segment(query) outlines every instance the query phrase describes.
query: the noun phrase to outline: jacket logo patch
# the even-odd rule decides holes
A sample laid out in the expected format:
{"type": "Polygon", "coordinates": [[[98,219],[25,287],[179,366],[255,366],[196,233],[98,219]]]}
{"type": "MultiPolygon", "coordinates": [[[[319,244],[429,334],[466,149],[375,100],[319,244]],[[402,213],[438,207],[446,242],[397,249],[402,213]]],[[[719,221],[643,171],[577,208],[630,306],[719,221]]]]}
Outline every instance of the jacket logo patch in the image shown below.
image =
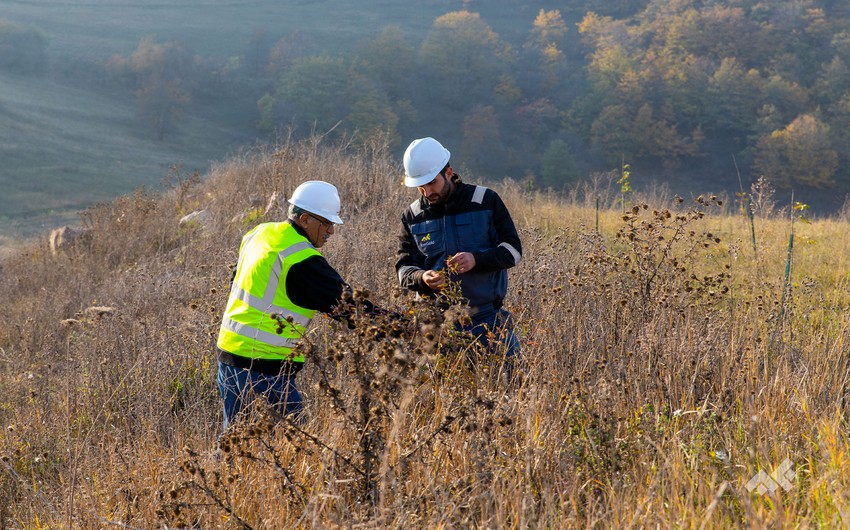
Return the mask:
{"type": "Polygon", "coordinates": [[[431,235],[432,234],[428,233],[419,241],[422,243],[424,243],[431,240],[431,235]]]}

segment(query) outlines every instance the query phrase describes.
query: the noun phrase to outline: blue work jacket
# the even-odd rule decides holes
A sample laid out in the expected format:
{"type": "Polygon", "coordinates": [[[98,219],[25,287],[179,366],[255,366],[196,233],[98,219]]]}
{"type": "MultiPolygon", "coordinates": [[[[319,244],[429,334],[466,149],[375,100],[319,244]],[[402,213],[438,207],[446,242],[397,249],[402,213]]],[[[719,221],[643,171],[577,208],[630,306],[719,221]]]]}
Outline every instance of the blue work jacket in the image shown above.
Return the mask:
{"type": "Polygon", "coordinates": [[[403,214],[396,269],[401,286],[426,296],[436,295],[421,279],[425,270],[442,270],[446,268],[446,260],[458,252],[471,252],[475,258],[476,264],[472,271],[452,277],[460,282],[462,295],[473,309],[473,313],[491,307],[500,308],[506,295],[508,283],[507,269],[520,263],[522,252],[521,241],[508,210],[497,193],[485,187],[462,183],[458,179],[455,190],[445,203],[431,206],[424,198],[417,199],[403,214]]]}

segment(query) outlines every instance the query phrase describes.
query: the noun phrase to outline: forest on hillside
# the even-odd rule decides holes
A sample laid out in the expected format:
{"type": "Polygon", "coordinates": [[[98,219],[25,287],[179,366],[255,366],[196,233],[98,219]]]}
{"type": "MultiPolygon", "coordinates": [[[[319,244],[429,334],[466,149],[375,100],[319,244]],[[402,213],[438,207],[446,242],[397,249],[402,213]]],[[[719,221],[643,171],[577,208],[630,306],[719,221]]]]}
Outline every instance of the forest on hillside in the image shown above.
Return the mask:
{"type": "MultiPolygon", "coordinates": [[[[132,99],[150,134],[163,141],[179,133],[182,117],[196,108],[230,108],[220,119],[270,141],[285,133],[304,138],[315,132],[366,144],[376,136],[386,137],[399,153],[411,138],[432,135],[450,147],[457,167],[494,178],[510,177],[535,187],[562,190],[596,172],[619,171],[628,165],[637,179],[664,181],[677,189],[749,190],[749,184],[762,176],[780,190],[819,193],[838,208],[850,187],[850,4],[831,0],[649,0],[537,2],[529,17],[517,17],[517,27],[500,35],[488,21],[495,14],[519,10],[516,0],[496,2],[463,2],[463,9],[448,11],[414,34],[395,25],[376,29],[356,46],[332,51],[308,32],[277,33],[273,27],[254,28],[242,47],[226,57],[201,55],[187,42],[144,37],[132,53],[55,64],[55,76],[68,83],[132,99]]],[[[44,40],[12,24],[0,25],[1,66],[41,76],[44,40]]]]}

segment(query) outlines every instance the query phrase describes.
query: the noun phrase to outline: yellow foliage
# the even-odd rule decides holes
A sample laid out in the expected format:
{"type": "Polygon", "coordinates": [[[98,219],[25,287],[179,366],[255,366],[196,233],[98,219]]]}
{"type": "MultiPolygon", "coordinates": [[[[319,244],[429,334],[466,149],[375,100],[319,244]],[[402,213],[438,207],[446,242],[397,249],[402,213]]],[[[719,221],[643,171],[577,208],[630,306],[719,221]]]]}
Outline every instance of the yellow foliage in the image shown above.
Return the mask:
{"type": "Polygon", "coordinates": [[[795,183],[824,189],[834,184],[834,177],[838,167],[838,153],[831,147],[828,126],[813,116],[807,114],[798,117],[784,129],[774,131],[758,142],[755,166],[758,170],[781,186],[788,187],[795,183]]]}

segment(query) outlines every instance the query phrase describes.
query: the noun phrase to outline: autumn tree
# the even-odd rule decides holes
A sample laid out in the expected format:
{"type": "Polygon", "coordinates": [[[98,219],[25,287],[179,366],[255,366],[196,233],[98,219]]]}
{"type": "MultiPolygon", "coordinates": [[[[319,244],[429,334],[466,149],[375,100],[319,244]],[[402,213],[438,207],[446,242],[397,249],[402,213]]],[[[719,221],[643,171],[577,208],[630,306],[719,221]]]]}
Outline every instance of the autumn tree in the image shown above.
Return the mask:
{"type": "Polygon", "coordinates": [[[769,54],[763,62],[767,63],[765,70],[773,74],[777,74],[787,80],[804,85],[812,84],[817,74],[818,65],[831,57],[822,55],[822,50],[828,50],[829,38],[824,36],[819,28],[826,22],[812,0],[783,0],[769,3],[769,23],[761,26],[761,33],[769,38],[769,54]]]}
{"type": "MultiPolygon", "coordinates": [[[[577,100],[573,106],[572,113],[578,126],[588,134],[593,123],[598,120],[606,107],[624,105],[617,93],[617,88],[627,74],[637,76],[639,69],[639,60],[632,54],[640,48],[630,29],[624,21],[615,20],[610,17],[603,17],[591,12],[586,15],[578,26],[582,41],[588,49],[586,72],[588,88],[577,100]]],[[[610,115],[621,113],[624,109],[611,108],[606,112],[610,115]]]]}
{"type": "Polygon", "coordinates": [[[744,9],[715,3],[701,10],[694,9],[681,19],[680,24],[667,29],[668,32],[678,34],[677,42],[690,54],[694,56],[719,61],[729,57],[742,57],[746,56],[747,41],[740,36],[754,33],[756,29],[752,23],[747,19],[744,9]]]}
{"type": "Polygon", "coordinates": [[[564,39],[567,34],[567,26],[558,10],[545,11],[541,9],[533,23],[530,39],[526,45],[532,50],[542,72],[545,85],[543,89],[551,89],[557,85],[562,73],[561,69],[566,63],[565,54],[564,39]]]}
{"type": "Polygon", "coordinates": [[[465,164],[479,171],[488,173],[492,176],[502,177],[504,173],[503,167],[505,151],[502,141],[497,114],[492,106],[479,105],[474,107],[463,119],[463,139],[461,145],[461,158],[465,164]]]}
{"type": "Polygon", "coordinates": [[[261,113],[261,122],[268,130],[279,126],[294,125],[304,133],[314,130],[324,133],[332,130],[351,133],[364,139],[377,134],[386,135],[391,141],[398,141],[397,132],[398,118],[385,94],[377,83],[368,76],[362,75],[343,59],[326,56],[315,56],[298,61],[282,75],[274,95],[265,95],[258,103],[261,113]]]}
{"type": "Polygon", "coordinates": [[[420,58],[423,66],[428,75],[421,78],[423,95],[452,112],[464,112],[475,104],[490,100],[504,68],[503,62],[504,54],[497,34],[481,18],[479,14],[466,11],[458,11],[439,16],[420,47],[420,58]]]}
{"type": "Polygon", "coordinates": [[[139,117],[152,126],[158,139],[162,140],[166,132],[174,127],[188,105],[192,102],[192,91],[189,84],[199,82],[196,67],[197,58],[191,50],[182,44],[175,41],[160,44],[152,35],[142,39],[136,49],[129,57],[115,56],[107,63],[107,68],[133,85],[139,117]]]}
{"type": "Polygon", "coordinates": [[[417,65],[416,51],[408,41],[403,31],[396,26],[390,26],[381,31],[376,37],[361,44],[357,56],[358,70],[371,77],[382,84],[391,99],[410,99],[410,89],[416,81],[417,65]]]}
{"type": "Polygon", "coordinates": [[[831,145],[829,135],[829,127],[812,115],[804,114],[795,119],[784,129],[775,131],[759,140],[754,167],[757,171],[781,187],[790,187],[794,185],[802,185],[817,188],[829,188],[835,184],[834,178],[838,165],[838,155],[831,145]]]}
{"type": "Polygon", "coordinates": [[[543,185],[555,189],[561,189],[577,180],[578,176],[575,159],[572,151],[567,143],[560,139],[556,139],[550,143],[544,152],[541,159],[541,179],[543,185]]]}
{"type": "Polygon", "coordinates": [[[669,120],[670,109],[657,111],[648,102],[636,107],[619,104],[605,107],[599,117],[593,124],[591,130],[593,144],[609,163],[614,163],[623,157],[634,160],[656,158],[668,167],[676,167],[683,158],[699,156],[699,146],[703,138],[703,133],[699,128],[682,133],[676,123],[669,120]]]}
{"type": "Polygon", "coordinates": [[[610,17],[601,17],[591,12],[586,15],[578,27],[584,42],[591,50],[587,67],[589,81],[593,91],[603,97],[610,96],[624,74],[629,71],[635,71],[639,69],[639,63],[632,53],[639,50],[638,42],[630,29],[624,21],[616,20],[610,17]]]}
{"type": "Polygon", "coordinates": [[[314,56],[319,55],[319,46],[311,35],[305,32],[296,30],[280,38],[272,47],[268,55],[268,62],[266,66],[267,72],[274,76],[282,75],[298,61],[314,56]]]}
{"type": "Polygon", "coordinates": [[[726,135],[737,132],[743,138],[750,129],[751,125],[755,123],[758,110],[762,105],[759,97],[764,81],[759,72],[754,69],[747,70],[737,59],[724,59],[708,81],[708,85],[705,90],[705,125],[708,130],[726,135]]]}
{"type": "Polygon", "coordinates": [[[180,79],[165,79],[156,74],[151,74],[145,78],[143,85],[135,91],[135,95],[139,114],[153,129],[159,141],[163,140],[166,132],[175,124],[182,115],[184,107],[191,102],[191,97],[186,91],[180,79]]]}

